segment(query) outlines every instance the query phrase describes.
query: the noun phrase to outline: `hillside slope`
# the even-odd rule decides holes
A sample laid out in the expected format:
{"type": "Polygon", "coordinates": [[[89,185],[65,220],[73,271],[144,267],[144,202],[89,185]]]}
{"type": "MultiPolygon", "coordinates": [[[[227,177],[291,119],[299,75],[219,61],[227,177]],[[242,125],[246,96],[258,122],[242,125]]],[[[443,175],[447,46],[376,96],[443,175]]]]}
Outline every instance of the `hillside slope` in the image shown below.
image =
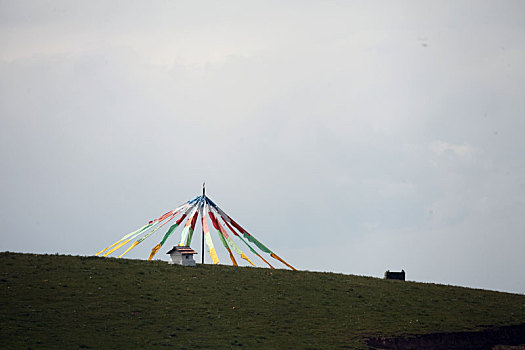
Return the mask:
{"type": "Polygon", "coordinates": [[[339,274],[210,265],[187,267],[169,265],[165,262],[87,257],[0,253],[0,270],[0,332],[3,348],[156,348],[165,347],[181,349],[242,347],[282,349],[291,348],[309,349],[365,348],[366,337],[391,336],[486,329],[490,327],[525,323],[525,296],[513,294],[440,285],[395,281],[339,274]]]}

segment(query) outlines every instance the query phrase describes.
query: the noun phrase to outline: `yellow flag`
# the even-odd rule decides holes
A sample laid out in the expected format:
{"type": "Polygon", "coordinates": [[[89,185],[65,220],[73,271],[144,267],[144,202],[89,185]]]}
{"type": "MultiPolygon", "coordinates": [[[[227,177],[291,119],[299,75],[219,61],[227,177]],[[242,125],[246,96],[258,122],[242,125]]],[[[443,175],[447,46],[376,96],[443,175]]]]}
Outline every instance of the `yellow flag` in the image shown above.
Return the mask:
{"type": "Polygon", "coordinates": [[[121,247],[129,242],[131,240],[126,240],[122,242],[112,249],[107,252],[103,255],[104,257],[110,254],[121,247]]]}
{"type": "Polygon", "coordinates": [[[154,247],[152,249],[149,257],[148,260],[151,260],[155,255],[161,247],[161,244],[160,243],[158,244],[154,247]]]}
{"type": "Polygon", "coordinates": [[[210,253],[210,255],[212,259],[214,264],[218,264],[219,262],[219,261],[215,248],[211,248],[210,253]]]}
{"type": "Polygon", "coordinates": [[[135,241],[124,253],[117,257],[120,258],[130,251],[133,248],[140,243],[139,241],[135,241]]]}
{"type": "Polygon", "coordinates": [[[247,256],[243,253],[241,254],[241,258],[242,258],[246,260],[253,266],[255,266],[247,256]]]}
{"type": "Polygon", "coordinates": [[[234,266],[238,266],[238,265],[230,249],[228,247],[227,249],[229,253],[230,257],[230,258],[232,262],[232,263],[234,266]]]}
{"type": "Polygon", "coordinates": [[[120,242],[121,242],[120,240],[102,250],[96,253],[97,256],[102,253],[108,249],[112,248],[113,247],[119,243],[120,242]]]}

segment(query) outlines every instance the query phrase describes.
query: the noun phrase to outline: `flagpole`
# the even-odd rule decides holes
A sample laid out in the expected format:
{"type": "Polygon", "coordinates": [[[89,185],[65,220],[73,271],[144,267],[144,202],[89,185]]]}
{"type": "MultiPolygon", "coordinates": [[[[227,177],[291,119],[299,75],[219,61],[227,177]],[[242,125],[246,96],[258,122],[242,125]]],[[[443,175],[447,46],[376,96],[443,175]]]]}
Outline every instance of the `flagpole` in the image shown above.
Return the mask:
{"type": "MultiPolygon", "coordinates": [[[[201,264],[204,264],[204,257],[205,253],[204,248],[204,228],[202,224],[202,251],[201,264]]],[[[203,204],[200,205],[203,205],[203,210],[202,212],[203,218],[204,220],[205,210],[204,204],[205,198],[205,182],[203,182],[203,204]]]]}

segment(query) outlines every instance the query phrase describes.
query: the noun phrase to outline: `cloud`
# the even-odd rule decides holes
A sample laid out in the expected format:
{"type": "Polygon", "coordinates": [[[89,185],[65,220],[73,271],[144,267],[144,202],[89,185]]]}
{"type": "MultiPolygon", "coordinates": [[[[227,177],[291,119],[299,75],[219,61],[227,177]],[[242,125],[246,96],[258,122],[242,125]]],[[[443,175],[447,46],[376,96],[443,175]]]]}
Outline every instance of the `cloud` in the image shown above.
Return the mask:
{"type": "Polygon", "coordinates": [[[467,157],[471,156],[475,153],[475,149],[471,146],[466,144],[461,145],[448,143],[441,141],[434,141],[430,147],[431,151],[440,156],[447,154],[452,154],[456,156],[463,157],[467,157]]]}

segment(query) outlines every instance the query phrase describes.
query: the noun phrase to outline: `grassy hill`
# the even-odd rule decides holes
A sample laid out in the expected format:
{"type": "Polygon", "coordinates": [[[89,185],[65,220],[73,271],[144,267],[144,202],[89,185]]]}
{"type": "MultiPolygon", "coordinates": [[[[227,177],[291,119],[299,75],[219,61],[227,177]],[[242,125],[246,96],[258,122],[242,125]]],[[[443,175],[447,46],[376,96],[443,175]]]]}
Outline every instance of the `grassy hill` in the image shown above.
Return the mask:
{"type": "Polygon", "coordinates": [[[3,348],[157,348],[166,347],[180,349],[213,348],[256,348],[277,349],[296,348],[305,349],[366,348],[365,339],[372,336],[418,334],[484,329],[489,327],[525,323],[525,295],[520,295],[440,285],[385,280],[340,274],[210,265],[187,267],[169,265],[165,262],[89,257],[0,253],[0,333],[3,348]]]}

